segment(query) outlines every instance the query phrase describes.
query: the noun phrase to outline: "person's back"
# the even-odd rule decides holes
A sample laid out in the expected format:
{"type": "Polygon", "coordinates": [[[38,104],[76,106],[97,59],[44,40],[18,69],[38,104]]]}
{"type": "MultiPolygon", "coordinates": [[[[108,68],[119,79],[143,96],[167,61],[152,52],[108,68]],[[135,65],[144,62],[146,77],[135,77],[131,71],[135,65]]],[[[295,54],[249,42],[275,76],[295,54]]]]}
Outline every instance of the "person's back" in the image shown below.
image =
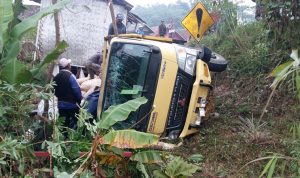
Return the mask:
{"type": "MultiPolygon", "coordinates": [[[[69,59],[64,58],[60,59],[59,64],[62,69],[53,79],[54,83],[54,91],[56,98],[57,96],[58,102],[59,116],[63,118],[64,118],[64,126],[72,129],[76,129],[77,127],[77,119],[76,114],[80,113],[79,112],[79,107],[82,97],[82,96],[79,85],[76,80],[76,78],[71,72],[71,60],[69,59]]],[[[64,134],[66,138],[67,137],[67,133],[65,128],[64,130],[64,134]]]]}
{"type": "Polygon", "coordinates": [[[66,70],[62,70],[54,77],[53,81],[54,81],[56,85],[54,87],[55,91],[55,95],[58,99],[58,101],[59,103],[64,102],[76,105],[76,103],[80,103],[76,97],[73,93],[71,85],[69,81],[72,74],[70,71],[66,70]]]}
{"type": "Polygon", "coordinates": [[[101,71],[102,57],[102,53],[98,52],[98,53],[94,55],[87,60],[86,67],[87,70],[89,75],[90,75],[90,79],[93,79],[94,77],[94,75],[99,75],[101,71]]]}

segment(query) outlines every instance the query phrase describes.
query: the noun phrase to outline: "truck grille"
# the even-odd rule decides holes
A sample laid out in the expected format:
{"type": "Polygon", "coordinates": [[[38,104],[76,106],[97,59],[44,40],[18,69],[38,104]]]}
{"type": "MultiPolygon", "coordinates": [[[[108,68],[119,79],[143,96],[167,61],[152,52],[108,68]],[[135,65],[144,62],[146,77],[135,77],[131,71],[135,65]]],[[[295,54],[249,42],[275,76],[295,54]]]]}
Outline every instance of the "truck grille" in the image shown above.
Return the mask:
{"type": "Polygon", "coordinates": [[[191,95],[193,82],[194,82],[194,78],[184,73],[183,71],[179,70],[176,80],[173,92],[170,108],[168,116],[167,129],[166,127],[167,133],[173,130],[175,130],[182,129],[184,125],[187,114],[188,108],[189,103],[191,95]]]}

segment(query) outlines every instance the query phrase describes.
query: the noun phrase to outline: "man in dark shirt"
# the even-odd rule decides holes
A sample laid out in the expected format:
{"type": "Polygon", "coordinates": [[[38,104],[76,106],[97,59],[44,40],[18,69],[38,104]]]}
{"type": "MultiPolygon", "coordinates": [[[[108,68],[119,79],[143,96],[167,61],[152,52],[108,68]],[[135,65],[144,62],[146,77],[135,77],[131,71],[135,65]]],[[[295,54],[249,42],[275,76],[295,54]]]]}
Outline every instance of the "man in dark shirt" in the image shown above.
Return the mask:
{"type": "MultiPolygon", "coordinates": [[[[124,20],[124,16],[122,14],[118,13],[116,17],[116,22],[118,33],[119,34],[126,34],[126,26],[121,22],[124,20]]],[[[114,29],[113,27],[113,23],[111,23],[109,27],[108,34],[109,36],[114,35],[115,35],[114,29]]]]}
{"type": "Polygon", "coordinates": [[[165,25],[163,20],[161,20],[161,24],[159,26],[159,33],[160,37],[164,37],[166,35],[167,29],[165,25]]]}
{"type": "MultiPolygon", "coordinates": [[[[57,96],[58,102],[59,116],[64,118],[64,126],[72,129],[76,129],[77,127],[77,119],[76,114],[80,113],[79,112],[79,106],[82,99],[82,96],[79,84],[77,83],[76,78],[71,72],[71,59],[62,58],[59,62],[59,65],[61,69],[60,71],[54,78],[55,86],[54,84],[55,94],[56,98],[57,96]]],[[[67,137],[67,133],[65,132],[64,134],[66,138],[67,137]]]]}
{"type": "Polygon", "coordinates": [[[88,72],[90,76],[90,79],[94,79],[94,74],[99,75],[101,71],[102,57],[102,53],[98,52],[96,52],[98,53],[94,55],[87,60],[87,62],[86,67],[88,72]]]}

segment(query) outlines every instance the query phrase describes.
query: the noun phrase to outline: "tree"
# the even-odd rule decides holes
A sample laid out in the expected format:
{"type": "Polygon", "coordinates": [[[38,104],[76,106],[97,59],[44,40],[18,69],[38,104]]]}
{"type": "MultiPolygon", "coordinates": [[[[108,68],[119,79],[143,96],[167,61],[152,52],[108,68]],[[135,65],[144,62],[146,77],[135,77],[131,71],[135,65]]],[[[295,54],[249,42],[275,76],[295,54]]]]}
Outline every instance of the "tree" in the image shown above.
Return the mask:
{"type": "Polygon", "coordinates": [[[152,6],[148,7],[144,7],[138,6],[134,9],[133,8],[133,12],[140,16],[141,18],[145,20],[150,27],[153,26],[157,26],[159,25],[161,20],[165,20],[165,23],[172,23],[174,24],[176,28],[182,28],[181,23],[182,19],[186,16],[190,9],[189,3],[186,3],[179,0],[176,3],[167,5],[163,4],[156,4],[152,6]]]}

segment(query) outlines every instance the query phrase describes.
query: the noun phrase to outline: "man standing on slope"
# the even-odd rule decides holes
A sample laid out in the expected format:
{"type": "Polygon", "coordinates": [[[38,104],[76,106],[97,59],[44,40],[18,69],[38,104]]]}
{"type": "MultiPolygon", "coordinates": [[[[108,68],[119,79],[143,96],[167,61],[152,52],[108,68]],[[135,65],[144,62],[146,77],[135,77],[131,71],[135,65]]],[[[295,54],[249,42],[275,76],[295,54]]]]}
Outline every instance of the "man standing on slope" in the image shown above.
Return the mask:
{"type": "MultiPolygon", "coordinates": [[[[76,78],[71,72],[71,59],[70,59],[63,58],[59,60],[60,71],[54,78],[55,85],[54,86],[55,91],[55,95],[58,99],[58,102],[59,116],[64,118],[64,126],[69,128],[72,129],[77,129],[77,120],[76,116],[79,112],[79,107],[82,97],[79,84],[77,83],[76,78]]],[[[67,137],[67,133],[65,132],[64,134],[66,138],[67,137]]]]}

